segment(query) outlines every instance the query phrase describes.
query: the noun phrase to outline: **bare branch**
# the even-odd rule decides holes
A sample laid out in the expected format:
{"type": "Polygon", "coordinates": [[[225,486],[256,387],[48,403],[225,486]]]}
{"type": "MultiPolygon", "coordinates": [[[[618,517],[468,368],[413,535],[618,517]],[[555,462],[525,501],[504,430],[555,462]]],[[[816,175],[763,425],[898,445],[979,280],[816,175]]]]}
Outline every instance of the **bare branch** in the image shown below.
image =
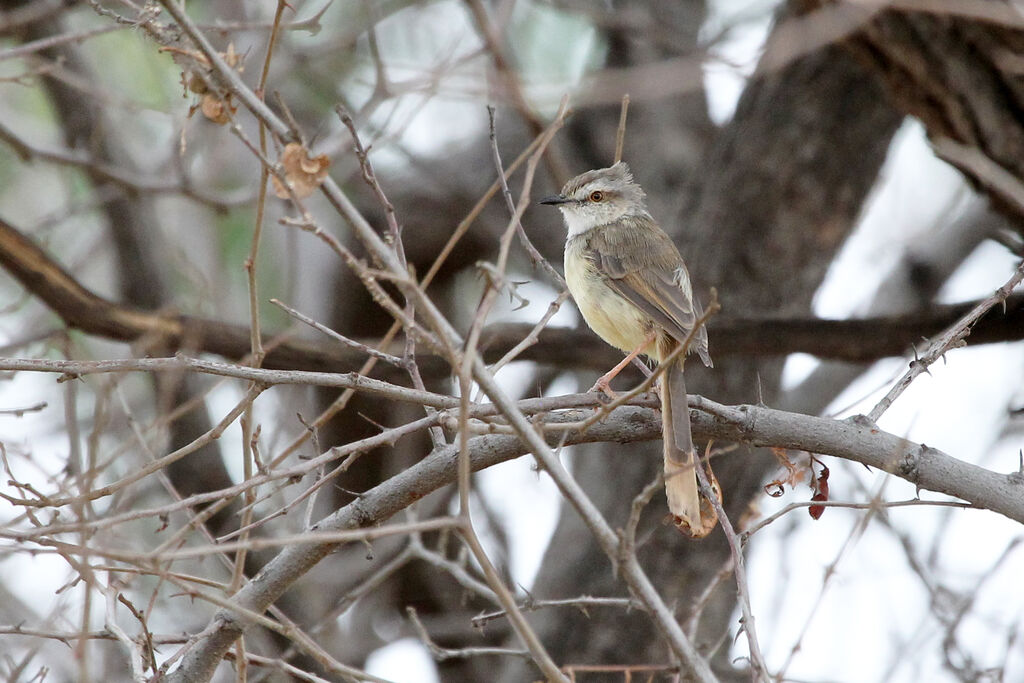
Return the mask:
{"type": "Polygon", "coordinates": [[[905,374],[866,416],[868,420],[875,423],[917,376],[928,371],[929,366],[952,349],[964,345],[963,341],[970,333],[974,324],[992,308],[1005,302],[1009,295],[1024,278],[1024,263],[1021,263],[1011,278],[992,295],[979,303],[931,344],[925,354],[920,358],[914,360],[905,374]]]}

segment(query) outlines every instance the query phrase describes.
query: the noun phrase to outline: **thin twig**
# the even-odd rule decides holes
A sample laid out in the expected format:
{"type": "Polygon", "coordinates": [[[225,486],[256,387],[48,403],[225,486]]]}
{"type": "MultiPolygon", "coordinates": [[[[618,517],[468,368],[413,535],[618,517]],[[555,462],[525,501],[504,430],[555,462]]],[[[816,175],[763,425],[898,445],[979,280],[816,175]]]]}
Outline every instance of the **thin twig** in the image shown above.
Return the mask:
{"type": "MultiPolygon", "coordinates": [[[[642,608],[642,604],[632,598],[602,598],[587,596],[581,596],[576,598],[553,600],[537,600],[531,599],[520,604],[519,608],[524,611],[535,611],[552,607],[569,607],[574,608],[589,616],[589,609],[595,607],[606,607],[623,608],[627,610],[642,608]]],[[[480,614],[472,619],[472,626],[482,628],[492,621],[506,617],[507,613],[503,610],[499,610],[480,614]]]]}
{"type": "MultiPolygon", "coordinates": [[[[779,669],[776,675],[779,680],[785,680],[785,674],[799,650],[818,610],[823,603],[826,591],[832,580],[837,574],[836,570],[841,560],[862,535],[875,515],[876,509],[869,509],[867,514],[860,516],[855,522],[834,558],[824,570],[821,586],[816,599],[785,661],[779,669]]],[[[873,499],[877,501],[881,499],[881,494],[886,483],[884,479],[880,484],[873,499]]]]}
{"type": "Polygon", "coordinates": [[[733,575],[734,563],[731,553],[723,566],[708,583],[694,601],[688,618],[686,622],[685,631],[691,638],[697,638],[697,631],[701,615],[711,600],[720,585],[729,577],[733,575]]]}
{"type": "Polygon", "coordinates": [[[793,511],[814,506],[842,508],[860,510],[871,510],[908,507],[943,507],[961,509],[978,509],[978,506],[970,503],[955,501],[924,500],[917,498],[909,500],[893,501],[874,501],[867,503],[856,503],[840,501],[799,501],[788,504],[782,509],[759,521],[739,534],[741,540],[744,544],[755,534],[767,526],[793,511]]]}
{"type": "MultiPolygon", "coordinates": [[[[520,218],[525,208],[521,199],[519,208],[514,202],[508,186],[497,143],[495,124],[495,107],[487,106],[489,122],[489,137],[493,159],[498,175],[498,180],[517,235],[527,250],[533,264],[542,266],[560,290],[566,290],[566,285],[564,278],[539,252],[529,239],[521,223],[520,218]]],[[[563,98],[552,125],[546,129],[540,137],[541,143],[531,157],[538,153],[543,153],[552,137],[561,126],[568,112],[568,98],[563,98]]],[[[499,258],[499,270],[503,271],[502,263],[504,259],[499,258]]],[[[530,165],[528,164],[527,176],[533,175],[529,172],[530,165]]],[[[527,197],[528,193],[524,191],[523,198],[527,197]]],[[[529,188],[528,183],[523,188],[529,188]]]]}
{"type": "MultiPolygon", "coordinates": [[[[530,658],[531,654],[529,651],[494,647],[471,647],[455,649],[443,648],[435,643],[420,620],[414,607],[408,605],[406,612],[422,642],[426,646],[437,661],[445,661],[451,659],[464,659],[488,655],[497,655],[512,656],[524,658],[530,658]]],[[[554,680],[565,680],[559,671],[559,676],[554,680]]]]}
{"type": "MultiPolygon", "coordinates": [[[[489,586],[493,589],[517,634],[526,646],[533,660],[550,681],[561,681],[565,679],[537,635],[518,608],[514,597],[505,585],[486,553],[473,525],[470,506],[471,470],[469,446],[469,431],[466,426],[470,411],[471,383],[480,359],[477,350],[481,331],[499,290],[494,285],[487,287],[478,306],[464,344],[464,350],[459,363],[452,366],[457,369],[460,388],[460,415],[458,475],[459,515],[463,522],[460,532],[463,539],[482,569],[489,586]]],[[[499,243],[499,253],[495,268],[496,272],[503,276],[506,268],[512,237],[517,226],[521,229],[519,218],[525,210],[537,163],[546,147],[563,121],[566,108],[564,103],[552,124],[545,130],[537,149],[528,161],[522,193],[518,206],[511,207],[511,194],[505,194],[513,213],[499,243]]],[[[498,175],[503,187],[507,191],[499,156],[497,159],[498,175]]],[[[493,123],[493,109],[489,109],[491,115],[493,123]]]]}
{"type": "Polygon", "coordinates": [[[174,357],[119,360],[84,361],[0,358],[0,370],[59,373],[63,376],[57,381],[66,381],[89,375],[138,371],[153,372],[180,372],[185,370],[251,381],[265,387],[286,384],[308,385],[352,389],[396,400],[422,404],[437,408],[450,408],[458,405],[458,400],[449,396],[400,386],[363,376],[356,372],[340,373],[270,370],[194,358],[179,354],[174,357]]]}
{"type": "Polygon", "coordinates": [[[875,424],[881,416],[919,375],[928,371],[929,367],[949,350],[965,345],[964,339],[969,335],[972,327],[983,315],[998,304],[1004,303],[1006,299],[1024,278],[1024,262],[1022,262],[1008,281],[987,298],[981,301],[930,345],[925,354],[911,362],[908,370],[865,417],[875,424]]]}
{"type": "Polygon", "coordinates": [[[622,100],[619,122],[616,135],[616,144],[613,165],[621,161],[623,151],[627,117],[630,100],[628,93],[623,95],[622,100]]]}
{"type": "Polygon", "coordinates": [[[546,327],[550,320],[569,296],[567,289],[560,292],[558,296],[550,303],[545,313],[537,323],[532,326],[528,333],[496,362],[491,367],[492,373],[496,373],[506,365],[514,360],[524,351],[531,346],[537,343],[540,334],[546,327]]]}
{"type": "Polygon", "coordinates": [[[622,547],[625,552],[633,553],[637,549],[636,532],[639,525],[642,513],[655,494],[664,487],[664,474],[659,472],[655,479],[649,483],[633,498],[630,508],[630,514],[624,527],[620,534],[622,547]]]}
{"type": "MultiPolygon", "coordinates": [[[[737,596],[742,616],[741,623],[748,645],[750,661],[752,665],[751,674],[753,681],[767,681],[771,678],[762,654],[757,636],[755,619],[750,604],[749,586],[746,573],[742,545],[730,521],[718,496],[714,491],[704,466],[697,462],[695,468],[702,495],[711,502],[717,514],[719,522],[729,544],[737,590],[737,596]]],[[[706,454],[710,454],[711,446],[709,442],[706,454]]]]}
{"type": "Polygon", "coordinates": [[[319,331],[349,348],[357,350],[367,355],[390,364],[396,367],[403,367],[404,360],[400,358],[351,339],[288,306],[276,298],[271,298],[270,303],[282,309],[291,317],[319,331]]]}

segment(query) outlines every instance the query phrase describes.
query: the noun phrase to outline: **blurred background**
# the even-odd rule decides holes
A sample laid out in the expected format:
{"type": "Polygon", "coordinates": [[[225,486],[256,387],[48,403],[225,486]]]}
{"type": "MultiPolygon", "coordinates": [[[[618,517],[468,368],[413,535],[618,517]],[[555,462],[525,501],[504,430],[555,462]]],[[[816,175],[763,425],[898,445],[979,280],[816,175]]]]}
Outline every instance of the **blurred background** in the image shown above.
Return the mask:
{"type": "MultiPolygon", "coordinates": [[[[1020,258],[1024,153],[1024,18],[1017,3],[855,2],[708,0],[612,2],[296,0],[284,9],[263,92],[269,108],[293,121],[367,220],[383,234],[387,216],[363,176],[336,104],[349,110],[399,224],[408,264],[423,275],[496,178],[486,105],[495,106],[496,144],[506,168],[546,129],[566,93],[573,111],[540,161],[531,194],[542,198],[579,172],[612,164],[622,95],[631,96],[623,157],[647,193],[650,211],[676,240],[704,302],[714,287],[723,311],[708,324],[714,370],[688,365],[689,390],[721,403],[754,403],[809,414],[843,417],[869,412],[935,330],[923,324],[945,306],[986,297],[1010,278],[1020,258]],[[825,327],[802,343],[737,337],[728,321],[884,318],[885,330],[836,342],[825,327]]],[[[125,308],[250,327],[250,257],[261,183],[257,123],[242,107],[226,125],[207,117],[176,52],[193,50],[158,5],[123,1],[0,0],[0,216],[88,290],[125,308]]],[[[0,429],[7,501],[0,504],[0,673],[11,681],[130,680],[127,654],[109,626],[153,634],[157,667],[206,626],[216,607],[146,572],[143,561],[77,554],[19,535],[41,525],[88,520],[89,527],[46,536],[91,547],[150,552],[178,533],[184,547],[203,547],[240,526],[242,498],[227,495],[198,531],[190,526],[209,499],[162,514],[147,511],[243,481],[247,454],[291,464],[422,416],[422,408],[356,394],[305,444],[290,446],[339,394],[306,386],[276,386],[252,404],[248,429],[235,422],[184,458],[115,494],[58,509],[13,504],[33,491],[56,498],[109,484],[200,438],[244,399],[245,382],[179,373],[96,374],[57,384],[54,374],[11,372],[0,383],[0,429]],[[112,585],[132,606],[110,607],[112,585]]],[[[857,464],[825,456],[833,500],[874,506],[828,509],[818,522],[797,508],[752,535],[747,549],[750,599],[768,669],[778,681],[1011,681],[1024,679],[1020,525],[992,512],[930,505],[887,507],[885,501],[951,500],[857,464]]],[[[495,609],[474,563],[450,534],[426,533],[345,546],[296,583],[277,606],[336,661],[391,681],[530,681],[540,677],[503,618],[475,627],[472,617],[495,609]]],[[[507,585],[524,601],[629,596],[594,539],[529,456],[474,475],[474,520],[507,585]]],[[[883,415],[880,428],[1000,473],[1018,470],[1021,450],[1021,329],[948,353],[883,415]]],[[[376,345],[393,320],[322,241],[278,220],[299,215],[292,202],[268,197],[253,281],[263,338],[331,342],[269,302],[274,298],[353,339],[376,345]]],[[[660,492],[642,514],[637,554],[655,585],[721,680],[751,680],[727,544],[720,532],[692,543],[667,524],[660,492]]],[[[249,349],[207,336],[176,339],[99,329],[73,300],[43,291],[0,259],[0,356],[90,360],[192,355],[239,361],[249,349]]],[[[581,681],[674,680],[677,667],[647,614],[617,605],[545,607],[527,615],[553,659],[581,681]]],[[[293,501],[315,478],[260,489],[258,536],[293,533],[425,457],[433,446],[422,431],[364,454],[307,503],[293,501]]],[[[497,376],[515,398],[582,392],[621,356],[587,331],[570,301],[547,324],[571,331],[570,344],[542,341],[497,376]]],[[[614,529],[625,524],[634,497],[658,476],[661,446],[656,442],[565,447],[559,455],[614,529]]],[[[787,474],[771,450],[726,447],[713,461],[732,523],[741,529],[812,495],[807,453],[789,453],[799,472],[776,499],[764,485],[787,474]]],[[[495,260],[509,215],[500,194],[488,202],[444,261],[427,292],[461,332],[468,330],[485,284],[476,263],[495,260]]],[[[237,54],[240,77],[252,88],[261,80],[277,3],[213,1],[187,7],[216,49],[237,54]]],[[[543,316],[561,291],[517,242],[507,274],[523,301],[505,296],[491,316],[494,348],[506,350],[543,316]]],[[[280,634],[259,630],[246,636],[251,680],[352,680],[280,634]]],[[[521,221],[539,252],[560,270],[564,231],[559,213],[533,203],[521,221]]],[[[268,367],[346,372],[360,369],[364,356],[339,354],[268,356],[268,367]]],[[[314,193],[302,207],[361,257],[358,240],[324,197],[314,193]]],[[[166,564],[219,590],[231,580],[231,566],[212,557],[166,564]]],[[[456,509],[450,486],[425,498],[401,519],[424,519],[456,509]]],[[[422,364],[426,387],[451,395],[457,388],[442,363],[422,364]]],[[[246,559],[250,577],[274,554],[266,549],[246,559]]],[[[224,663],[216,680],[237,680],[237,664],[224,663]]],[[[514,198],[522,190],[522,170],[509,179],[514,198]]],[[[409,384],[388,368],[372,375],[409,384]]]]}

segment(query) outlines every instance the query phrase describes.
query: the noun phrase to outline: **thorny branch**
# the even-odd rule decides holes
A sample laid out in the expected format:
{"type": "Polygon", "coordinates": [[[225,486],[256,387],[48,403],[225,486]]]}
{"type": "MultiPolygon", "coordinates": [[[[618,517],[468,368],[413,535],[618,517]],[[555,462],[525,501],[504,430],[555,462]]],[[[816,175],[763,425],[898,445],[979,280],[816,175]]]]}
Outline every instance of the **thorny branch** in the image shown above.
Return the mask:
{"type": "Polygon", "coordinates": [[[964,345],[964,340],[971,332],[973,325],[992,308],[1004,303],[1016,287],[1024,278],[1024,262],[1022,262],[1009,280],[989,297],[981,301],[930,345],[925,354],[911,363],[909,369],[890,390],[866,416],[869,421],[876,422],[882,415],[913,381],[919,375],[928,371],[929,367],[950,350],[964,345]]]}

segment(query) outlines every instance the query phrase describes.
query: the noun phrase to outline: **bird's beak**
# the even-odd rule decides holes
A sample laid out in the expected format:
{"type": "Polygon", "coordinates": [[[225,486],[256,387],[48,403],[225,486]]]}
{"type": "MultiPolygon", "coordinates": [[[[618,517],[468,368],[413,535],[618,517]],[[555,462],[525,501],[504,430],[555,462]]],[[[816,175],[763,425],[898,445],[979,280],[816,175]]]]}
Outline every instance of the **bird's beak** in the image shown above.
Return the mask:
{"type": "Polygon", "coordinates": [[[539,204],[552,205],[558,205],[567,203],[573,201],[572,199],[568,198],[563,195],[552,195],[539,200],[539,204]]]}

